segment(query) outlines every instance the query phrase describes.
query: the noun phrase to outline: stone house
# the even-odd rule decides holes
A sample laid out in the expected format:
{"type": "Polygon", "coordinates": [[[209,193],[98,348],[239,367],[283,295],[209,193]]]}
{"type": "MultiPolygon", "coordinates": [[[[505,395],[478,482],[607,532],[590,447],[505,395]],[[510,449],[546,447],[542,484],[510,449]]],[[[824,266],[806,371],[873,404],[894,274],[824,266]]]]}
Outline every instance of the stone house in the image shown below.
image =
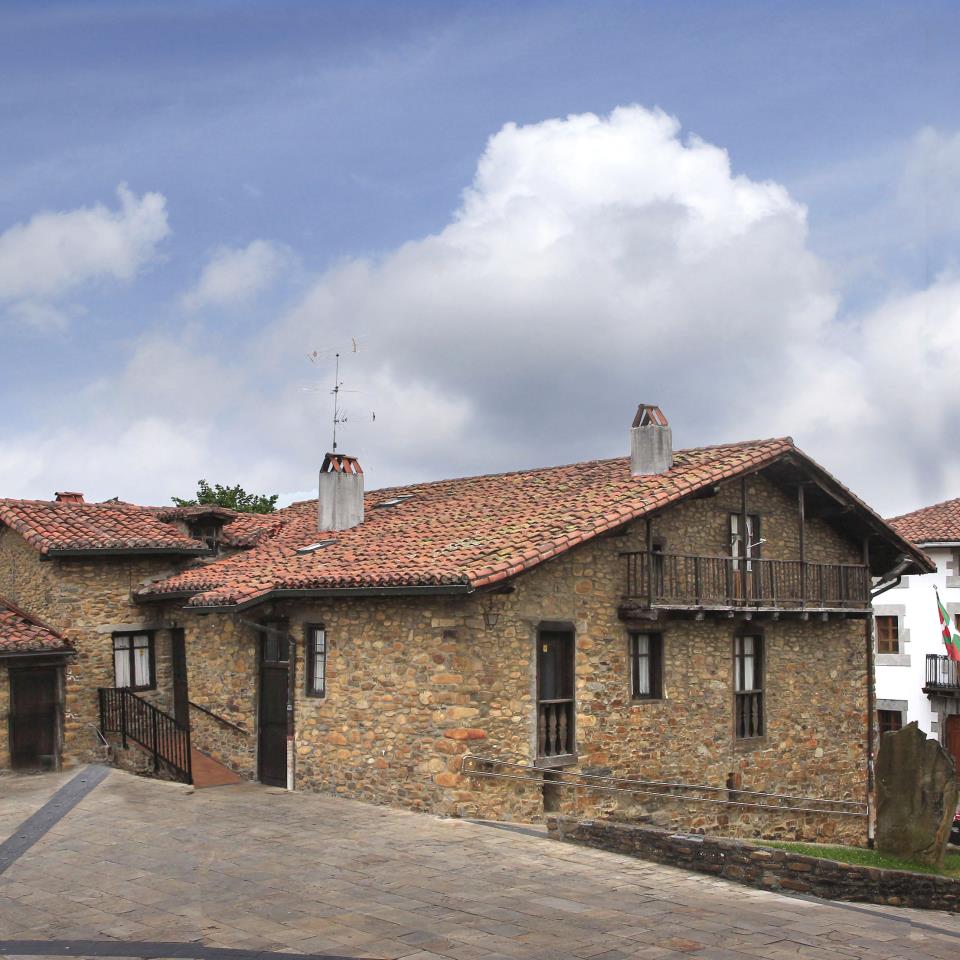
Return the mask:
{"type": "MultiPolygon", "coordinates": [[[[181,724],[194,745],[249,779],[454,815],[536,819],[547,806],[609,807],[617,793],[598,786],[620,777],[696,785],[745,797],[751,791],[863,802],[873,730],[870,585],[893,569],[928,572],[930,560],[786,438],[673,451],[671,431],[657,407],[641,407],[632,427],[630,457],[364,492],[364,475],[355,459],[331,453],[321,469],[319,496],[263,518],[224,518],[223,535],[245,523],[243,548],[213,559],[195,542],[196,558],[172,572],[140,565],[128,574],[127,613],[93,614],[84,622],[89,644],[67,632],[81,657],[99,635],[106,671],[125,615],[149,641],[155,688],[143,693],[176,716],[174,678],[161,659],[181,662],[181,724]],[[594,776],[596,788],[560,789],[570,774],[594,776]]],[[[722,803],[676,814],[700,826],[723,827],[722,803]]],[[[0,589],[26,605],[1,579],[0,589]]]]}
{"type": "Polygon", "coordinates": [[[900,577],[892,588],[876,598],[873,606],[875,621],[878,725],[881,730],[894,730],[914,720],[923,732],[938,739],[953,757],[960,772],[960,664],[949,661],[944,647],[936,600],[937,594],[956,625],[960,628],[960,499],[954,499],[917,510],[890,520],[891,525],[928,555],[936,566],[935,571],[900,577]]]}

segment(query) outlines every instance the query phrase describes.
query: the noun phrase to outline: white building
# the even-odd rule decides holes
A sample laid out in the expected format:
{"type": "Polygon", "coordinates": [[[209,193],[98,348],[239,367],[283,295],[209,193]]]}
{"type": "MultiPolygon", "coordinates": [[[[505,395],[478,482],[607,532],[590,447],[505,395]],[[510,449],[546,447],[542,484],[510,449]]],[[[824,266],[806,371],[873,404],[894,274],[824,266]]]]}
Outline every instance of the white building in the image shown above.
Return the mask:
{"type": "Polygon", "coordinates": [[[936,601],[935,586],[945,607],[956,623],[960,623],[960,502],[959,498],[899,516],[889,521],[901,534],[925,550],[937,565],[937,573],[904,577],[898,586],[878,596],[874,601],[876,669],[877,722],[881,731],[893,729],[914,721],[930,736],[935,737],[952,753],[960,771],[960,666],[946,658],[936,601]]]}

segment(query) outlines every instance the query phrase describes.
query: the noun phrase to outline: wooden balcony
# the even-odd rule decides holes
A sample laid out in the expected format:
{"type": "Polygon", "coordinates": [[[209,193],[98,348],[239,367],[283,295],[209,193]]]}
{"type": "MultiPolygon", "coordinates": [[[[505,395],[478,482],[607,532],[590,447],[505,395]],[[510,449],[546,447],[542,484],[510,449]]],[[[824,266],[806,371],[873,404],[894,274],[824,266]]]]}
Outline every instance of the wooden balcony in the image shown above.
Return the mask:
{"type": "Polygon", "coordinates": [[[929,695],[952,696],[960,696],[960,662],[952,661],[948,656],[927,654],[926,661],[925,683],[922,691],[929,695]]]}
{"type": "Polygon", "coordinates": [[[870,574],[865,565],[816,563],[806,561],[753,558],[747,561],[737,558],[637,551],[623,553],[627,586],[620,615],[628,619],[632,612],[661,609],[701,613],[714,612],[729,615],[738,612],[849,614],[862,615],[870,609],[870,574]]]}

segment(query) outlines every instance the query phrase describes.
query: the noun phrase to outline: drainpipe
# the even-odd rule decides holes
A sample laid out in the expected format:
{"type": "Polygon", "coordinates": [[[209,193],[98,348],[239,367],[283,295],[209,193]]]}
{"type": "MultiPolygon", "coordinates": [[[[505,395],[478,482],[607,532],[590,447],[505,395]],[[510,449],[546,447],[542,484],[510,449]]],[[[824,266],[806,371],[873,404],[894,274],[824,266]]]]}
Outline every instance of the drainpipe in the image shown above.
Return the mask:
{"type": "Polygon", "coordinates": [[[287,631],[278,628],[271,625],[249,620],[241,616],[236,616],[237,621],[255,630],[273,634],[286,638],[288,645],[288,685],[286,713],[287,717],[286,760],[287,781],[286,790],[293,792],[295,787],[295,727],[296,655],[297,647],[295,637],[287,631]]]}

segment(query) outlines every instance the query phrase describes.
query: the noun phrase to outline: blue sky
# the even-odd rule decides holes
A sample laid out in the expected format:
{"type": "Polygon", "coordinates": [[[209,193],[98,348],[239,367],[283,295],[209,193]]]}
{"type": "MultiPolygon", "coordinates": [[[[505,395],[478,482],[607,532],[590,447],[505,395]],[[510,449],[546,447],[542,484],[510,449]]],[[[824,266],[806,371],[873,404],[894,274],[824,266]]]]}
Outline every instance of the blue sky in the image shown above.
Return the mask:
{"type": "MultiPolygon", "coordinates": [[[[673,416],[679,443],[695,444],[785,431],[888,513],[960,493],[960,461],[942,456],[956,403],[908,376],[950,377],[955,347],[954,252],[960,230],[957,39],[960,10],[954,3],[224,3],[0,3],[0,327],[2,331],[0,473],[6,495],[48,496],[55,487],[82,487],[94,495],[159,500],[189,491],[198,475],[293,494],[307,492],[327,441],[318,378],[328,379],[328,354],[359,336],[362,350],[345,364],[357,412],[379,407],[377,426],[346,427],[346,441],[375,466],[376,484],[620,453],[635,401],[657,399],[673,416]],[[554,261],[523,245],[528,277],[497,272],[520,220],[483,233],[484,264],[472,260],[473,241],[453,237],[437,262],[430,239],[463,222],[462,200],[485,156],[499,173],[480,189],[481,206],[524,185],[543,211],[595,202],[589,175],[620,148],[673,156],[670,139],[639,132],[561,131],[561,154],[540,150],[546,121],[632,106],[677,118],[679,145],[692,135],[728,154],[730,183],[774,184],[789,197],[790,237],[753,217],[732,232],[756,231],[756,268],[741,275],[721,266],[729,241],[711,232],[709,263],[671,260],[672,290],[712,281],[694,305],[648,287],[625,315],[616,310],[676,233],[656,203],[695,210],[706,181],[675,179],[654,191],[563,220],[586,250],[634,257],[604,289],[628,284],[605,308],[585,295],[575,316],[529,324],[536,342],[522,343],[527,318],[551,313],[554,261]],[[29,285],[19,274],[43,270],[55,219],[22,231],[40,215],[92,210],[119,215],[121,183],[135,204],[148,194],[162,198],[163,215],[140,210],[124,237],[136,250],[106,249],[90,264],[83,250],[51,280],[29,285]],[[903,416],[917,421],[893,456],[904,465],[891,476],[890,448],[888,364],[929,325],[944,337],[902,363],[903,416]],[[575,192],[539,193],[553,165],[581,144],[589,160],[575,192]],[[653,303],[688,339],[641,336],[653,303]],[[500,293],[490,315],[467,309],[480,274],[500,293]],[[205,269],[257,245],[200,294],[205,269]],[[490,141],[511,123],[530,135],[490,141]],[[602,327],[604,351],[582,347],[602,327]],[[739,323],[755,310],[760,336],[739,323]],[[530,370],[546,352],[550,375],[530,370]],[[713,347],[684,353],[692,337],[713,347]],[[676,384],[678,365],[698,374],[676,384]]],[[[558,299],[574,301],[589,282],[558,299]]]]}

